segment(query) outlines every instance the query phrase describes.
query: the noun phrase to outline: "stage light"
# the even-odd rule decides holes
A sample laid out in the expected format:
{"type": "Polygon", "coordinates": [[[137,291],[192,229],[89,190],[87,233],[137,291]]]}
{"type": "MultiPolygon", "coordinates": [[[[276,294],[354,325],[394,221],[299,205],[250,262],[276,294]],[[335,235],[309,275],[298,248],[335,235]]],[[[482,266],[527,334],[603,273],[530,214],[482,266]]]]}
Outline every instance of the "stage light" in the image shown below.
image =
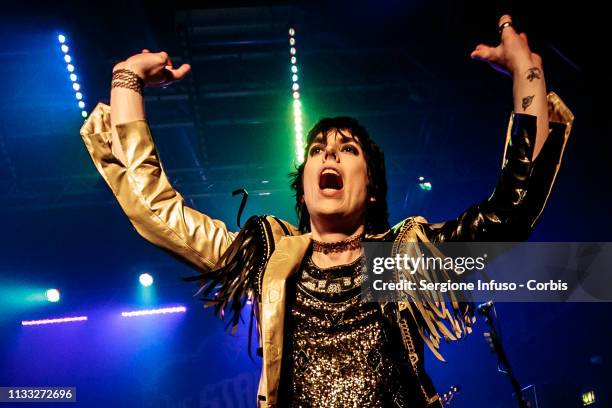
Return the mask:
{"type": "Polygon", "coordinates": [[[22,326],[43,325],[48,324],[65,323],[70,322],[87,321],[89,317],[85,316],[78,316],[76,317],[69,317],[57,318],[47,319],[35,320],[23,321],[21,322],[22,326]]]}
{"type": "Polygon", "coordinates": [[[154,280],[152,276],[151,275],[147,273],[144,273],[139,276],[139,281],[142,286],[147,287],[151,286],[152,285],[154,280]]]}
{"type": "Polygon", "coordinates": [[[122,312],[121,315],[123,317],[134,317],[152,315],[163,314],[178,313],[182,313],[186,312],[186,308],[182,306],[174,307],[154,309],[150,309],[122,312]]]}
{"type": "Polygon", "coordinates": [[[583,406],[586,406],[594,404],[596,401],[595,395],[594,391],[589,391],[582,394],[582,400],[583,406]]]}
{"type": "Polygon", "coordinates": [[[422,182],[424,183],[419,183],[419,187],[424,191],[430,191],[432,188],[432,184],[429,182],[422,182]]]}
{"type": "Polygon", "coordinates": [[[72,87],[74,91],[76,91],[75,95],[79,109],[81,109],[81,116],[85,119],[88,115],[87,111],[82,110],[85,106],[84,101],[82,103],[83,95],[80,91],[82,90],[82,85],[79,83],[77,83],[77,76],[75,72],[76,68],[72,63],[72,59],[71,55],[68,55],[69,46],[68,46],[66,37],[63,35],[58,35],[58,39],[61,45],[60,48],[63,54],[63,58],[67,69],[70,73],[69,77],[72,83],[72,87]]]}
{"type": "Polygon", "coordinates": [[[59,290],[55,289],[48,289],[45,294],[46,297],[49,302],[53,302],[54,303],[59,301],[60,299],[60,294],[59,290]]]}
{"type": "Polygon", "coordinates": [[[432,189],[432,185],[431,182],[427,181],[426,180],[424,176],[419,176],[418,179],[418,185],[421,190],[425,191],[429,191],[432,189]]]}
{"type": "Polygon", "coordinates": [[[298,82],[299,77],[297,76],[298,71],[296,54],[297,50],[295,46],[296,40],[294,37],[296,32],[293,27],[289,29],[290,60],[291,64],[290,69],[292,73],[292,86],[291,86],[293,101],[293,115],[295,131],[294,135],[295,143],[296,162],[299,164],[303,163],[304,155],[303,151],[304,149],[301,105],[300,98],[301,96],[298,90],[300,90],[300,85],[298,82]]]}

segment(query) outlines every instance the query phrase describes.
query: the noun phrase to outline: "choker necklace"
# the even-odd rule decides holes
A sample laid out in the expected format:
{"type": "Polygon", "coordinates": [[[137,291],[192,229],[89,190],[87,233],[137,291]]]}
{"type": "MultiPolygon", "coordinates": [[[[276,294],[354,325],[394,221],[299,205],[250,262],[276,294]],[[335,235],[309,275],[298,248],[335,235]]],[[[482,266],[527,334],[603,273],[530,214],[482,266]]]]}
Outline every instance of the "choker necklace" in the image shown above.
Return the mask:
{"type": "Polygon", "coordinates": [[[313,239],[313,247],[312,245],[313,252],[321,252],[325,254],[332,253],[337,253],[357,249],[361,247],[361,242],[363,238],[364,234],[359,234],[359,235],[335,242],[324,242],[318,241],[313,239]]]}

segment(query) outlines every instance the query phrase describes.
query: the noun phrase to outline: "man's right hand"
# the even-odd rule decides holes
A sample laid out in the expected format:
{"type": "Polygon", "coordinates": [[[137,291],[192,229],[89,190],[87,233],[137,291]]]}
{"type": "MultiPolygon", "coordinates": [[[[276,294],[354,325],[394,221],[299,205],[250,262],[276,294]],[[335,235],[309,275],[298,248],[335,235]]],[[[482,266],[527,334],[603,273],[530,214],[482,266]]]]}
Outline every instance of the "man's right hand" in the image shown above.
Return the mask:
{"type": "Polygon", "coordinates": [[[120,69],[129,69],[135,73],[144,80],[146,86],[162,87],[166,87],[175,82],[184,78],[191,68],[189,64],[183,64],[178,68],[173,68],[172,61],[166,52],[153,53],[145,48],[142,53],[134,55],[116,65],[113,70],[120,69]]]}

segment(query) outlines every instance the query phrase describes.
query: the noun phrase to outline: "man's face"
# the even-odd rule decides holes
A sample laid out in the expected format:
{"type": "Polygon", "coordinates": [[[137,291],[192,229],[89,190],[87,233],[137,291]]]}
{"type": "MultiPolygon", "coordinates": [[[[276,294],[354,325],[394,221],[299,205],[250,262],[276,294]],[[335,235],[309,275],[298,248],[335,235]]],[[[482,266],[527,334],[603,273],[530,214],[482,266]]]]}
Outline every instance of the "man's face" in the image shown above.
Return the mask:
{"type": "Polygon", "coordinates": [[[325,140],[320,133],[310,145],[303,176],[304,198],[311,219],[319,219],[325,222],[336,222],[339,228],[353,228],[364,222],[368,182],[366,162],[362,148],[358,140],[345,130],[341,132],[330,130],[325,140]]]}

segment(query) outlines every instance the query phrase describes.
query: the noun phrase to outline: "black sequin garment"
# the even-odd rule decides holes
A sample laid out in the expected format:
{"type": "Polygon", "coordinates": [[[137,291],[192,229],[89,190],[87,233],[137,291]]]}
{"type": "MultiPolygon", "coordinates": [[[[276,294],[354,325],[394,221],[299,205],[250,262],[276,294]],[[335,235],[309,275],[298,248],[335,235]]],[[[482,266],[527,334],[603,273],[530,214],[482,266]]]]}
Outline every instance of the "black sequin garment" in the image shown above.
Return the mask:
{"type": "Polygon", "coordinates": [[[406,382],[411,380],[401,355],[403,349],[383,318],[378,303],[361,303],[361,282],[365,265],[363,257],[350,264],[329,268],[317,268],[308,253],[295,280],[291,280],[293,292],[289,299],[290,314],[287,322],[279,407],[320,408],[413,407],[406,382]]]}

